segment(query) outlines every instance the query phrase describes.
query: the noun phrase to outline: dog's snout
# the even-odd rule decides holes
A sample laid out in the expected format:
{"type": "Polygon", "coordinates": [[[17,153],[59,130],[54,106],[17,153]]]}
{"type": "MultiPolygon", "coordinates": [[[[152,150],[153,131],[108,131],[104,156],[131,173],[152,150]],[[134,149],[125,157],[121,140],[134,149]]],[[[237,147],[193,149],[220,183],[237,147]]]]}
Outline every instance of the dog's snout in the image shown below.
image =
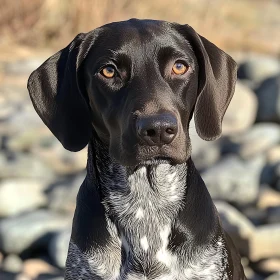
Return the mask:
{"type": "Polygon", "coordinates": [[[156,115],[139,117],[136,122],[136,127],[138,136],[146,143],[151,146],[161,146],[165,144],[170,144],[176,136],[178,131],[178,127],[177,118],[173,115],[169,113],[160,114],[156,115]]]}

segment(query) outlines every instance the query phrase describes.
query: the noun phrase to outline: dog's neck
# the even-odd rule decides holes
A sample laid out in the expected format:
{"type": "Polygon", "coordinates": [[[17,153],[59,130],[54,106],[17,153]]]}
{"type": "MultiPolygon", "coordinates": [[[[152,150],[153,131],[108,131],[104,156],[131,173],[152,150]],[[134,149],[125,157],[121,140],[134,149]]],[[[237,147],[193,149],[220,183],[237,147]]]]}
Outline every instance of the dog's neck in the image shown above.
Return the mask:
{"type": "MultiPolygon", "coordinates": [[[[95,140],[89,146],[89,158],[87,168],[87,176],[79,192],[72,233],[73,253],[77,247],[88,256],[96,270],[103,271],[105,261],[111,272],[121,273],[121,275],[148,274],[154,279],[151,273],[155,271],[159,275],[171,275],[171,278],[162,279],[173,279],[183,267],[191,267],[190,271],[186,270],[184,275],[201,275],[199,266],[207,266],[210,258],[209,268],[216,270],[218,266],[216,262],[222,255],[224,250],[218,218],[214,205],[202,180],[190,159],[185,163],[178,165],[163,164],[143,166],[133,169],[123,166],[109,156],[108,149],[95,140]],[[117,260],[112,263],[105,257],[109,255],[117,260]],[[191,263],[196,260],[200,263],[191,263]]],[[[112,275],[101,279],[110,279],[112,275]]],[[[204,273],[214,273],[209,270],[204,273]]]]}
{"type": "MultiPolygon", "coordinates": [[[[89,145],[89,159],[94,159],[94,162],[88,162],[88,175],[90,179],[97,187],[108,219],[116,225],[118,230],[119,235],[126,235],[128,244],[130,235],[134,233],[141,237],[139,242],[142,249],[150,246],[146,240],[148,232],[152,234],[154,230],[171,233],[171,229],[175,224],[175,220],[183,220],[185,224],[189,224],[189,230],[184,232],[185,241],[187,237],[194,244],[202,242],[208,243],[210,238],[212,238],[218,222],[217,213],[207,190],[191,159],[188,159],[185,163],[177,165],[173,165],[165,163],[154,165],[139,166],[138,168],[125,167],[111,157],[110,156],[107,147],[97,140],[93,140],[89,145]]],[[[173,236],[174,242],[177,242],[178,236],[173,236]]]]}

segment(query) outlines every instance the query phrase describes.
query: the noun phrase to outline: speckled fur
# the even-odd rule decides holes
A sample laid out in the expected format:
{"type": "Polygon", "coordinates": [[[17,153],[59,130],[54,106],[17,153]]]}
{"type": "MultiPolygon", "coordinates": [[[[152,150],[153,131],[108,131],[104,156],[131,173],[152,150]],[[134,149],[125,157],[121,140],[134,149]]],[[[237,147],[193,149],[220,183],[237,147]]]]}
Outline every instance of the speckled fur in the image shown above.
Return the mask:
{"type": "MultiPolygon", "coordinates": [[[[176,254],[169,249],[169,241],[171,229],[178,213],[183,206],[183,200],[187,187],[186,183],[187,165],[183,164],[175,166],[164,163],[158,165],[142,166],[133,171],[123,167],[109,157],[104,148],[96,142],[95,146],[95,169],[99,177],[100,186],[91,186],[100,188],[104,194],[103,203],[107,217],[107,228],[110,233],[110,239],[105,247],[97,249],[93,247],[88,252],[83,252],[71,240],[70,244],[66,269],[65,280],[84,279],[124,280],[135,279],[175,280],[186,279],[230,279],[225,272],[227,267],[227,253],[222,235],[218,237],[205,247],[192,250],[191,257],[189,256],[190,250],[182,250],[186,247],[190,247],[190,244],[184,244],[176,254]]],[[[89,163],[89,167],[93,168],[93,165],[89,163]]]]}

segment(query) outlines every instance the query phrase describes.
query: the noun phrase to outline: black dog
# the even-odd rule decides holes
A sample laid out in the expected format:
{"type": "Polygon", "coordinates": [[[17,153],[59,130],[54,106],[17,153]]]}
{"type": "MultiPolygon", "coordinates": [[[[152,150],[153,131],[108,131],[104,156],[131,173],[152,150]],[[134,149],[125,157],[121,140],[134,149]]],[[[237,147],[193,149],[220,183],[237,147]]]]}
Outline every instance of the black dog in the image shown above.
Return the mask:
{"type": "Polygon", "coordinates": [[[66,280],[89,279],[162,279],[170,280],[197,279],[245,279],[239,256],[230,239],[222,229],[217,212],[203,181],[196,170],[190,157],[191,145],[188,131],[190,119],[194,115],[197,132],[203,139],[212,140],[220,136],[222,119],[232,97],[236,80],[236,65],[232,58],[194,31],[190,26],[160,21],[131,19],[127,21],[108,24],[85,34],[80,34],[65,48],[50,58],[30,75],[28,87],[35,110],[65,148],[77,152],[89,144],[87,176],[79,191],[66,267],[66,280]]]}

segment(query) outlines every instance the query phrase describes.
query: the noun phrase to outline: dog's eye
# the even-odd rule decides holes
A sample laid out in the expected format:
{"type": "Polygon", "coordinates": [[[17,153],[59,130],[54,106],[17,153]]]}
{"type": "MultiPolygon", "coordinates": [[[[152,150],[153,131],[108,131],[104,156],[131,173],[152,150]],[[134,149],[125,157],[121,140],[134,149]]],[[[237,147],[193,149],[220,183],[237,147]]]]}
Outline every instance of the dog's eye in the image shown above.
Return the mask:
{"type": "Polygon", "coordinates": [[[188,66],[187,66],[181,62],[177,62],[173,65],[172,69],[172,72],[177,75],[182,75],[186,73],[188,69],[188,66]]]}
{"type": "Polygon", "coordinates": [[[109,66],[107,66],[103,68],[100,73],[105,77],[108,78],[113,78],[115,76],[116,72],[114,68],[115,67],[109,66]]]}

